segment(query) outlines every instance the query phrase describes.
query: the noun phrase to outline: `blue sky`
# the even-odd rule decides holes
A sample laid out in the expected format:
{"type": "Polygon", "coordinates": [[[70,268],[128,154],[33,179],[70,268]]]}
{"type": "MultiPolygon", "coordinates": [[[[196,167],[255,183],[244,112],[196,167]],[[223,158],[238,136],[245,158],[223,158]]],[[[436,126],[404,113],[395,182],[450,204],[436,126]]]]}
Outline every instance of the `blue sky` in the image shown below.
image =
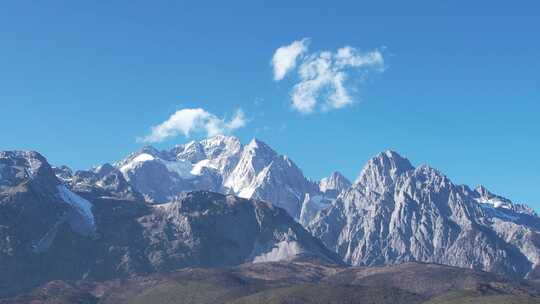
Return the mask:
{"type": "MultiPolygon", "coordinates": [[[[444,172],[456,183],[483,184],[495,192],[530,204],[540,211],[540,121],[540,39],[540,4],[536,1],[522,1],[512,6],[506,1],[419,1],[412,2],[382,1],[334,1],[320,5],[310,1],[235,2],[231,3],[147,1],[100,2],[49,1],[45,2],[14,1],[3,4],[0,11],[0,127],[2,131],[0,149],[32,149],[40,151],[54,164],[65,164],[80,169],[119,159],[144,145],[136,139],[148,136],[152,127],[164,122],[178,110],[199,107],[224,124],[241,108],[245,116],[245,126],[231,131],[245,142],[254,137],[264,140],[280,152],[289,155],[311,178],[320,178],[337,169],[353,179],[368,158],[385,149],[396,150],[416,164],[428,163],[444,172]],[[352,102],[340,108],[324,111],[319,108],[303,114],[291,105],[291,94],[300,80],[297,71],[302,63],[323,51],[334,52],[348,45],[362,54],[379,50],[384,58],[384,68],[364,74],[364,70],[347,71],[347,87],[352,102]],[[275,50],[309,37],[309,49],[298,59],[297,68],[280,81],[275,81],[271,61],[275,50]]],[[[181,134],[153,144],[162,148],[190,140],[181,134]]],[[[317,95],[318,105],[322,105],[329,94],[317,95]]],[[[200,138],[204,132],[194,132],[193,137],[200,138]]]]}

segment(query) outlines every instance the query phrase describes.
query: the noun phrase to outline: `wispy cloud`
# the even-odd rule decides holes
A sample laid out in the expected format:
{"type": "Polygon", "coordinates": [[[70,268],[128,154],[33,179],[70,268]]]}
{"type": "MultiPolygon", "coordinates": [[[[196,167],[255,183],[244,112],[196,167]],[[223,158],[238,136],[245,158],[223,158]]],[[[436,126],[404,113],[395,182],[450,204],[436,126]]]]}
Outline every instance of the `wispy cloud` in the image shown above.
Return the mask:
{"type": "Polygon", "coordinates": [[[355,102],[352,95],[357,87],[353,86],[366,79],[368,71],[383,71],[384,65],[384,59],[382,53],[378,50],[362,52],[355,48],[348,46],[343,47],[334,52],[326,51],[308,53],[308,44],[303,42],[309,39],[304,39],[294,42],[290,45],[279,48],[274,55],[274,58],[285,50],[296,50],[287,52],[295,55],[287,57],[281,53],[280,57],[294,58],[292,60],[284,61],[277,68],[274,59],[274,79],[278,81],[283,79],[286,74],[296,69],[298,78],[291,92],[291,99],[292,107],[302,113],[312,113],[318,108],[324,111],[343,108],[355,102]],[[297,67],[297,61],[300,62],[297,67]]]}
{"type": "Polygon", "coordinates": [[[228,134],[244,126],[247,121],[244,112],[239,108],[230,120],[220,118],[213,114],[201,108],[185,108],[177,111],[173,114],[165,121],[151,128],[151,132],[146,136],[138,139],[136,141],[150,143],[160,142],[179,135],[183,135],[188,138],[194,133],[203,133],[207,136],[212,136],[220,134],[228,134]]]}
{"type": "Polygon", "coordinates": [[[297,58],[307,51],[309,43],[309,39],[306,38],[301,40],[295,41],[287,46],[283,46],[277,49],[274,54],[272,60],[272,64],[274,72],[274,81],[280,81],[285,77],[287,73],[296,67],[297,62],[297,58]]]}

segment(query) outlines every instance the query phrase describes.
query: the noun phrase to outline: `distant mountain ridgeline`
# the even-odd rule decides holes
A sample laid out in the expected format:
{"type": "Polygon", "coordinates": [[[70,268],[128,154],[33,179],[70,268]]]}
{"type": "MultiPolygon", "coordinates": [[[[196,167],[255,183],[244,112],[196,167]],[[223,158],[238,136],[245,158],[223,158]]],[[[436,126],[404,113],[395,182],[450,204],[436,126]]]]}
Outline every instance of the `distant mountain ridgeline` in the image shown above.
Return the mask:
{"type": "Polygon", "coordinates": [[[456,185],[440,172],[428,166],[414,167],[409,161],[393,151],[382,152],[369,160],[353,184],[337,171],[319,182],[308,179],[289,157],[281,155],[259,140],[253,140],[245,146],[235,137],[218,136],[161,151],[148,146],[113,164],[105,164],[89,170],[73,171],[65,166],[52,167],[40,153],[28,151],[0,151],[0,289],[4,295],[13,294],[52,280],[78,280],[99,281],[165,272],[186,267],[225,267],[247,263],[308,261],[331,265],[378,266],[417,261],[489,271],[515,278],[540,278],[540,219],[532,209],[490,192],[483,187],[472,189],[463,185],[456,185]]]}

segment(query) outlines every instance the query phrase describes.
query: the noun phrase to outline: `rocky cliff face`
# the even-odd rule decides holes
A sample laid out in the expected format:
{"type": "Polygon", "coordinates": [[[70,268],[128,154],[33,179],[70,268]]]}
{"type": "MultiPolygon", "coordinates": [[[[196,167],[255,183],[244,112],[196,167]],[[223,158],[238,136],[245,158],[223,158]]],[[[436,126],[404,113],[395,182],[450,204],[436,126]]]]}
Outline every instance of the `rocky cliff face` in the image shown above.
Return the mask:
{"type": "Polygon", "coordinates": [[[329,207],[341,193],[349,189],[351,185],[350,181],[339,172],[335,171],[328,177],[324,178],[319,182],[317,191],[313,191],[305,194],[299,218],[299,222],[306,227],[316,216],[320,211],[329,207]]]}
{"type": "Polygon", "coordinates": [[[326,195],[336,197],[351,186],[351,182],[344,176],[338,171],[334,171],[331,175],[327,177],[322,179],[319,183],[319,190],[326,195]]]}
{"type": "Polygon", "coordinates": [[[65,166],[57,167],[53,168],[55,174],[60,181],[72,190],[76,192],[87,193],[94,196],[107,197],[130,200],[144,200],[143,196],[130,185],[119,170],[107,163],[88,170],[82,170],[74,172],[69,168],[65,166]]]}
{"type": "Polygon", "coordinates": [[[370,160],[353,186],[338,197],[331,206],[321,211],[308,225],[309,229],[327,245],[352,265],[372,265],[393,264],[408,261],[422,261],[497,272],[520,277],[537,277],[540,258],[540,219],[531,210],[520,205],[515,205],[509,200],[493,195],[484,189],[472,190],[465,186],[456,185],[440,172],[427,166],[415,168],[405,159],[394,152],[386,151],[370,160]]]}
{"type": "Polygon", "coordinates": [[[253,140],[244,148],[239,162],[225,183],[225,187],[242,197],[250,198],[252,197],[270,202],[285,209],[294,217],[298,217],[300,212],[302,202],[306,193],[311,193],[317,190],[317,186],[303,176],[302,171],[286,156],[279,155],[263,142],[257,140],[253,140]]]}

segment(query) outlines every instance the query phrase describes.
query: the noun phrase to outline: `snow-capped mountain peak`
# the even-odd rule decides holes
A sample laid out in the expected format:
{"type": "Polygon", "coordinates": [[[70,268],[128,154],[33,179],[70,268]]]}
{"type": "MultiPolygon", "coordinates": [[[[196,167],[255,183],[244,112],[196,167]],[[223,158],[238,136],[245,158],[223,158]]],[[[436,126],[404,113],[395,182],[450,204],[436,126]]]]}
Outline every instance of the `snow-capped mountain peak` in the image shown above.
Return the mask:
{"type": "Polygon", "coordinates": [[[25,151],[0,151],[0,192],[3,186],[10,186],[25,181],[33,182],[32,183],[46,188],[51,192],[55,192],[55,186],[59,183],[56,178],[52,169],[43,156],[36,152],[23,150],[25,151]]]}
{"type": "Polygon", "coordinates": [[[177,146],[169,151],[174,155],[177,160],[186,160],[192,163],[196,163],[207,158],[205,153],[204,148],[201,143],[192,141],[184,145],[177,146]]]}
{"type": "Polygon", "coordinates": [[[205,153],[208,159],[215,159],[221,157],[227,156],[234,155],[240,152],[242,145],[239,139],[232,136],[216,135],[216,136],[203,140],[200,143],[204,148],[205,153]]]}
{"type": "Polygon", "coordinates": [[[303,174],[299,168],[286,156],[280,155],[265,143],[257,139],[252,139],[249,144],[244,147],[239,160],[235,168],[225,181],[224,186],[240,196],[248,198],[256,198],[268,201],[286,209],[294,217],[298,217],[305,193],[311,192],[315,187],[303,174]]]}
{"type": "Polygon", "coordinates": [[[319,188],[321,192],[326,193],[332,191],[336,193],[339,193],[351,186],[351,182],[344,176],[338,171],[334,171],[331,175],[320,180],[319,184],[319,188]]]}
{"type": "Polygon", "coordinates": [[[207,190],[225,193],[232,193],[245,198],[256,198],[269,201],[287,209],[294,217],[298,216],[305,193],[318,191],[316,186],[303,175],[301,170],[286,156],[280,155],[264,142],[258,139],[252,139],[247,145],[243,145],[238,138],[231,136],[218,135],[199,141],[192,141],[182,145],[178,145],[169,150],[160,151],[150,146],[145,147],[115,164],[115,166],[129,183],[150,201],[155,202],[167,202],[182,192],[197,190],[207,190]]]}

